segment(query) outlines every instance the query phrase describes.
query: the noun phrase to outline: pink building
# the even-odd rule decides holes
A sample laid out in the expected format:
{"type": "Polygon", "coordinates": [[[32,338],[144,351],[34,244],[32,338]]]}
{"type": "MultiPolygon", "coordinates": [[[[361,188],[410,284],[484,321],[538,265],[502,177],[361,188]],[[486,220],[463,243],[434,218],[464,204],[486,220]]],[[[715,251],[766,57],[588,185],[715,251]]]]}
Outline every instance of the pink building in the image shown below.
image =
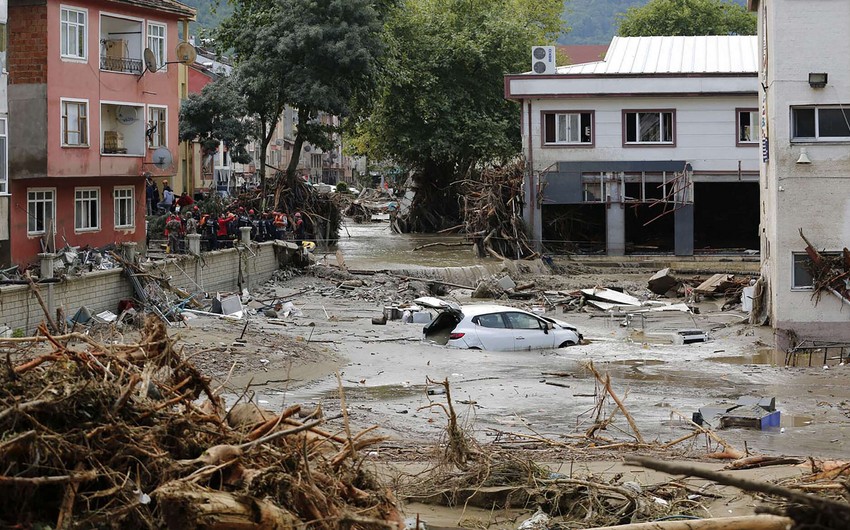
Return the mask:
{"type": "Polygon", "coordinates": [[[178,24],[195,16],[193,9],[172,0],[77,0],[61,3],[55,0],[9,0],[8,92],[10,127],[9,134],[10,218],[11,256],[0,258],[18,264],[33,262],[38,252],[67,244],[99,246],[114,242],[143,241],[145,237],[145,198],[144,173],[151,173],[159,184],[176,176],[176,163],[162,169],[156,165],[153,154],[164,147],[177,157],[179,97],[178,67],[175,46],[179,43],[178,24]],[[143,55],[150,48],[157,71],[147,71],[143,55]]]}

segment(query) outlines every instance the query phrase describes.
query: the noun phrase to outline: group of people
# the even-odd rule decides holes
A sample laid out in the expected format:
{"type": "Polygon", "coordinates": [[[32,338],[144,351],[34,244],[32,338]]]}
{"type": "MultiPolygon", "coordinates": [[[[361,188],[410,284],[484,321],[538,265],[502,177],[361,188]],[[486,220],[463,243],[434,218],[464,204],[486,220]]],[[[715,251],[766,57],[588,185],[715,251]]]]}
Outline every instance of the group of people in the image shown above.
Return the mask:
{"type": "Polygon", "coordinates": [[[168,239],[169,252],[178,253],[182,251],[182,243],[186,234],[201,234],[203,239],[207,241],[210,251],[232,246],[234,240],[240,237],[240,227],[251,227],[251,239],[259,242],[277,239],[284,240],[295,240],[299,245],[306,237],[306,227],[302,214],[297,212],[290,218],[286,212],[269,211],[261,212],[240,207],[233,211],[228,211],[219,216],[211,212],[203,213],[196,204],[189,209],[181,208],[181,212],[171,212],[165,220],[165,234],[168,239]]]}
{"type": "Polygon", "coordinates": [[[175,212],[179,209],[183,209],[194,204],[194,200],[185,190],[178,198],[174,193],[167,180],[162,181],[162,196],[161,200],[159,190],[151,176],[146,177],[146,215],[152,215],[175,212]]]}

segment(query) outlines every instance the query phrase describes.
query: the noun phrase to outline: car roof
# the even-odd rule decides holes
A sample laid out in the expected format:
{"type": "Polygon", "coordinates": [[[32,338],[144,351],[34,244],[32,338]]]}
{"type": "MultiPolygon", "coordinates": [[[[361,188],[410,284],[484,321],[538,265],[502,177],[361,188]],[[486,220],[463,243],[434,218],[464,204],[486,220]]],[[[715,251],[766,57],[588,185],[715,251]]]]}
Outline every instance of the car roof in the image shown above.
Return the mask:
{"type": "Polygon", "coordinates": [[[512,311],[527,313],[526,311],[514,307],[492,304],[471,304],[462,306],[462,311],[465,316],[471,316],[469,317],[485,314],[501,312],[512,311]]]}

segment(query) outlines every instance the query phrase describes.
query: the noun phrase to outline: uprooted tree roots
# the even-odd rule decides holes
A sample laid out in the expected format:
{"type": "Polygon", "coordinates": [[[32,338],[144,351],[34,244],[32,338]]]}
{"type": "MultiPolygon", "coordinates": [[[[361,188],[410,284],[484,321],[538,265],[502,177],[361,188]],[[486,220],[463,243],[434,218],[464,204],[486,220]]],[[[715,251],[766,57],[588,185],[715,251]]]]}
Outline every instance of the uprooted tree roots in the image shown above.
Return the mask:
{"type": "Polygon", "coordinates": [[[9,525],[87,528],[301,528],[309,521],[309,528],[398,528],[401,520],[394,499],[359,464],[354,451],[380,440],[359,434],[342,438],[320,429],[321,417],[298,422],[291,417],[300,407],[292,406],[279,415],[260,411],[252,418],[227,417],[206,378],[175,350],[160,321],[150,317],[139,344],[100,344],[80,333],[51,337],[42,326],[40,338],[0,339],[6,361],[0,377],[0,527],[9,525]],[[25,361],[13,362],[12,351],[19,355],[24,344],[33,350],[25,361]],[[39,344],[48,348],[34,352],[39,344]]]}

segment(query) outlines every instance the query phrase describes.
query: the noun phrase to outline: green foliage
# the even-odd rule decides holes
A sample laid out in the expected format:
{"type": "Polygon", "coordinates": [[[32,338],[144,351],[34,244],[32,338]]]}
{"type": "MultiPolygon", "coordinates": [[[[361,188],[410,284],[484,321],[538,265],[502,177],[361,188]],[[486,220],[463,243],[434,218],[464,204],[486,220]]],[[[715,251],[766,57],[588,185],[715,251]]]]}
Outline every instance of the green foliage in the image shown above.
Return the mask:
{"type": "Polygon", "coordinates": [[[686,36],[701,35],[727,35],[731,34],[748,35],[756,34],[756,17],[739,4],[725,0],[652,0],[643,7],[632,7],[621,17],[618,35],[625,36],[682,35],[686,36]]]}
{"type": "Polygon", "coordinates": [[[617,28],[617,16],[625,12],[628,8],[645,4],[648,0],[564,0],[564,6],[563,19],[570,23],[571,31],[558,40],[560,44],[608,44],[615,33],[617,28]]]}
{"type": "Polygon", "coordinates": [[[390,49],[379,94],[370,121],[360,124],[358,144],[366,154],[378,159],[389,158],[412,168],[462,174],[473,164],[509,158],[519,153],[519,110],[515,103],[504,100],[504,74],[527,70],[530,46],[554,41],[561,30],[561,0],[407,0],[403,9],[396,10],[387,22],[386,39],[390,49]]]}
{"type": "Polygon", "coordinates": [[[394,0],[375,2],[368,0],[235,0],[233,15],[223,22],[217,34],[219,45],[235,52],[240,90],[246,97],[246,109],[258,125],[264,151],[280,115],[286,105],[298,109],[297,131],[292,158],[287,173],[291,181],[304,141],[326,149],[332,147],[335,128],[317,120],[321,115],[348,116],[352,111],[351,102],[356,99],[366,101],[374,86],[377,61],[383,50],[381,35],[381,18],[376,6],[385,9],[393,4],[394,0]]]}
{"type": "Polygon", "coordinates": [[[339,193],[347,193],[349,190],[348,184],[345,182],[341,181],[336,184],[336,191],[339,193]]]}
{"type": "Polygon", "coordinates": [[[205,86],[200,93],[190,94],[181,106],[179,118],[179,137],[181,141],[196,141],[200,143],[205,154],[213,153],[219,147],[219,142],[223,142],[227,147],[231,157],[236,162],[249,163],[251,159],[246,149],[247,142],[253,138],[253,123],[246,115],[245,98],[237,91],[232,78],[223,78],[205,86]]]}
{"type": "Polygon", "coordinates": [[[15,328],[12,333],[12,338],[22,338],[25,336],[25,332],[23,328],[15,328]]]}

